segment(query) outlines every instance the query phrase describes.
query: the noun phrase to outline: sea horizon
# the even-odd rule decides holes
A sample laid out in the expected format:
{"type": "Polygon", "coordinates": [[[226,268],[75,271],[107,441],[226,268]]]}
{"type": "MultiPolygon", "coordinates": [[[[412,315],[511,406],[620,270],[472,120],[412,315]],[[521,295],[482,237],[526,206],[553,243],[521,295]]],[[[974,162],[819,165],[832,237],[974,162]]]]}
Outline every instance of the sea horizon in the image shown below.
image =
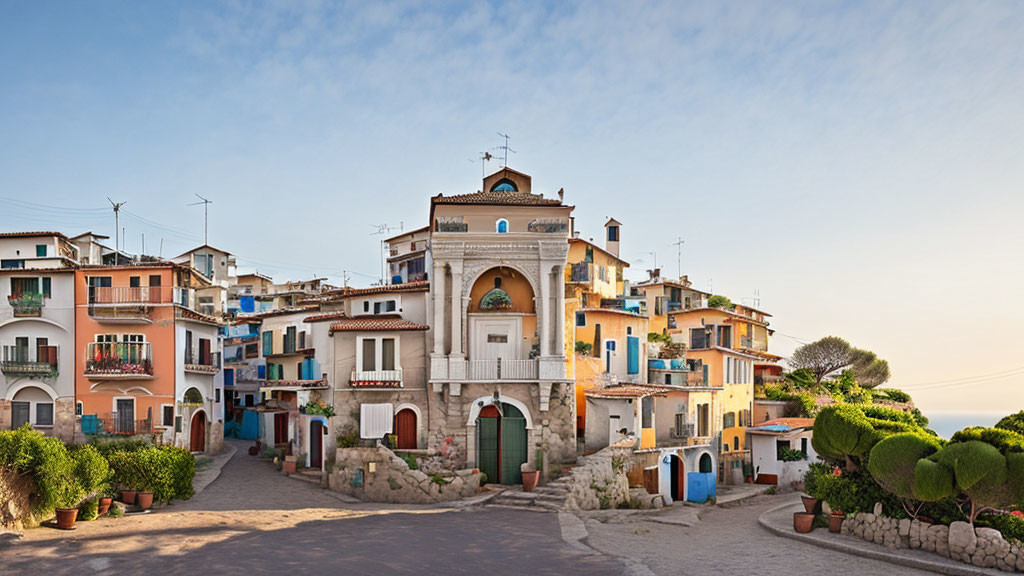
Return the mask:
{"type": "Polygon", "coordinates": [[[982,412],[960,411],[935,411],[931,412],[923,411],[924,415],[929,419],[929,428],[935,431],[940,437],[948,439],[956,432],[962,429],[973,426],[992,427],[1002,418],[1018,410],[1011,410],[1006,412],[982,412]]]}

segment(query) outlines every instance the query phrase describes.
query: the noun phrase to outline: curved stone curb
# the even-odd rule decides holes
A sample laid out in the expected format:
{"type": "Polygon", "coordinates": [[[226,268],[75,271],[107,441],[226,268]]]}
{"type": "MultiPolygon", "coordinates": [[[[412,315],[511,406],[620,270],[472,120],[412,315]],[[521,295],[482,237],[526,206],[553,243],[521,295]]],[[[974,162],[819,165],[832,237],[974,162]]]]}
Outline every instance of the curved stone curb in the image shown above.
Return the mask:
{"type": "Polygon", "coordinates": [[[212,458],[209,465],[199,472],[193,480],[193,488],[194,492],[193,497],[199,494],[208,486],[219,477],[224,466],[233,458],[237,451],[237,447],[229,443],[225,442],[224,444],[225,450],[212,458]]]}
{"type": "Polygon", "coordinates": [[[784,504],[771,508],[759,516],[758,523],[767,530],[779,536],[853,555],[887,562],[898,565],[954,576],[992,576],[1009,574],[998,570],[980,568],[950,560],[943,561],[941,557],[936,556],[934,560],[921,558],[890,552],[887,548],[867,542],[829,533],[828,537],[819,536],[814,534],[799,534],[792,530],[791,514],[787,513],[779,518],[780,512],[787,509],[791,512],[802,511],[802,505],[798,502],[784,504]]]}

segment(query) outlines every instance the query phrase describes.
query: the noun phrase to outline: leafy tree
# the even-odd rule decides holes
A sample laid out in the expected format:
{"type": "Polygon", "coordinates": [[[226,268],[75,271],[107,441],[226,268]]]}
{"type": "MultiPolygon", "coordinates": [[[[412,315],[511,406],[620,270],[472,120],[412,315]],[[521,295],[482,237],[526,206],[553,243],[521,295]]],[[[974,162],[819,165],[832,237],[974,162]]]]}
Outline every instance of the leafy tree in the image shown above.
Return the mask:
{"type": "Polygon", "coordinates": [[[994,427],[1015,432],[1019,434],[1024,434],[1024,410],[1002,418],[994,427]]]}
{"type": "Polygon", "coordinates": [[[797,369],[785,374],[786,383],[792,388],[798,390],[808,390],[813,388],[816,383],[814,375],[810,370],[804,369],[797,369]]]}
{"type": "Polygon", "coordinates": [[[885,389],[877,392],[883,393],[890,401],[901,403],[908,403],[912,402],[911,396],[907,393],[897,389],[885,389]]]}
{"type": "Polygon", "coordinates": [[[713,308],[726,309],[730,309],[734,308],[734,305],[729,298],[721,295],[713,295],[708,298],[708,307],[713,308]]]}
{"type": "Polygon", "coordinates": [[[1003,454],[1015,453],[1024,453],[1024,435],[1008,430],[997,428],[969,427],[955,433],[951,439],[950,443],[959,443],[973,441],[981,441],[992,445],[999,449],[1003,454]]]}
{"type": "Polygon", "coordinates": [[[796,370],[805,369],[813,375],[816,386],[821,384],[822,379],[829,374],[846,367],[851,363],[852,348],[848,342],[835,336],[829,336],[796,349],[788,363],[796,370]]]}
{"type": "Polygon", "coordinates": [[[958,492],[964,495],[969,506],[968,518],[973,522],[977,515],[988,508],[1012,505],[1015,499],[1007,480],[1007,459],[995,446],[981,441],[974,440],[965,442],[950,443],[928,458],[919,460],[915,470],[915,493],[923,500],[935,500],[945,498],[958,492]]]}
{"type": "Polygon", "coordinates": [[[855,376],[859,385],[865,388],[874,388],[888,381],[890,377],[890,369],[887,361],[879,358],[874,352],[860,349],[853,349],[850,357],[851,363],[851,370],[855,376]]]}
{"type": "Polygon", "coordinates": [[[882,486],[904,500],[917,500],[921,499],[914,493],[915,469],[918,461],[935,453],[941,446],[941,441],[933,437],[916,433],[900,433],[888,437],[879,441],[871,450],[868,463],[868,470],[882,486]]]}
{"type": "Polygon", "coordinates": [[[848,469],[855,469],[858,463],[854,459],[868,454],[880,437],[871,422],[861,409],[856,406],[847,404],[838,404],[823,408],[816,418],[813,431],[812,444],[815,451],[826,458],[846,461],[848,469]]]}

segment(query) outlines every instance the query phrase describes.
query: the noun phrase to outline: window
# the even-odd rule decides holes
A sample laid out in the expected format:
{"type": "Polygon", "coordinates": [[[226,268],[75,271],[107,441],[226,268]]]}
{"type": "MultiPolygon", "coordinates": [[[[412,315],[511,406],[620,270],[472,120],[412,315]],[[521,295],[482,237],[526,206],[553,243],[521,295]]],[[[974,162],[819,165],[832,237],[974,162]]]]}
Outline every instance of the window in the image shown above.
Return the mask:
{"type": "Polygon", "coordinates": [[[575,314],[576,322],[576,326],[581,327],[586,327],[586,313],[578,310],[575,314]]]}
{"type": "Polygon", "coordinates": [[[244,348],[244,357],[247,359],[255,358],[259,356],[258,343],[253,343],[249,344],[246,344],[244,348]]]}
{"type": "Polygon", "coordinates": [[[697,408],[698,427],[697,436],[708,436],[709,428],[709,404],[699,404],[697,408]]]}
{"type": "Polygon", "coordinates": [[[733,449],[735,450],[739,450],[740,448],[740,441],[738,436],[733,437],[733,449]]]}
{"type": "Polygon", "coordinates": [[[16,429],[29,422],[30,418],[30,402],[18,402],[16,401],[11,403],[12,409],[12,429],[16,429]]]}
{"type": "Polygon", "coordinates": [[[805,438],[801,438],[801,450],[806,456],[808,453],[808,441],[806,437],[805,438]]]}
{"type": "Polygon", "coordinates": [[[672,384],[671,377],[671,373],[667,373],[663,376],[665,376],[664,382],[667,386],[672,384]]]}
{"type": "Polygon", "coordinates": [[[496,233],[503,234],[508,233],[508,222],[505,218],[501,218],[496,221],[496,233]]]}
{"type": "Polygon", "coordinates": [[[642,420],[642,428],[653,428],[654,406],[654,398],[649,396],[643,398],[641,402],[642,420]]]}
{"type": "Polygon", "coordinates": [[[245,406],[253,406],[254,404],[254,395],[252,394],[245,394],[244,396],[244,400],[245,406]]]}
{"type": "Polygon", "coordinates": [[[380,302],[375,302],[374,305],[374,314],[380,314],[382,309],[382,303],[380,302]]]}
{"type": "Polygon", "coordinates": [[[361,371],[374,371],[376,366],[375,362],[376,358],[376,340],[369,338],[362,340],[362,364],[361,371]]]}
{"type": "Polygon", "coordinates": [[[707,331],[702,328],[692,328],[690,331],[690,348],[695,349],[703,349],[708,347],[708,342],[707,331]]]}
{"type": "Polygon", "coordinates": [[[0,269],[24,269],[24,260],[6,259],[2,259],[0,262],[0,269]]]}
{"type": "Polygon", "coordinates": [[[79,416],[83,415],[84,410],[84,406],[82,402],[78,401],[80,402],[76,402],[75,415],[79,416]]]}
{"type": "Polygon", "coordinates": [[[618,231],[618,226],[609,226],[607,229],[607,240],[613,242],[617,242],[619,237],[618,231]]]}
{"type": "Polygon", "coordinates": [[[632,335],[632,327],[627,327],[626,332],[627,335],[632,335]]]}
{"type": "Polygon", "coordinates": [[[265,331],[262,333],[263,355],[265,356],[273,354],[273,331],[265,331]]]}
{"type": "Polygon", "coordinates": [[[777,455],[777,459],[780,460],[782,459],[782,454],[784,450],[788,451],[791,447],[790,441],[786,440],[776,440],[777,455]]]}
{"type": "Polygon", "coordinates": [[[36,245],[36,257],[46,257],[47,255],[47,247],[44,243],[43,245],[36,245]]]}
{"type": "Polygon", "coordinates": [[[53,426],[53,415],[54,405],[51,403],[36,403],[35,407],[36,411],[36,418],[35,425],[42,426],[53,426]]]}
{"type": "Polygon", "coordinates": [[[724,415],[723,420],[723,428],[728,429],[736,426],[736,414],[733,412],[729,412],[724,415]]]}
{"type": "Polygon", "coordinates": [[[388,312],[392,312],[396,311],[396,301],[394,300],[389,300],[385,302],[385,311],[388,312]]]}
{"type": "Polygon", "coordinates": [[[52,294],[51,279],[50,277],[42,277],[41,280],[42,289],[42,293],[45,298],[50,298],[52,294]]]}
{"type": "Polygon", "coordinates": [[[363,304],[363,311],[368,313],[369,311],[370,302],[368,301],[364,301],[363,304]]]}
{"type": "Polygon", "coordinates": [[[395,338],[384,338],[381,342],[381,353],[382,357],[381,366],[382,370],[395,370],[396,361],[395,354],[395,338]]]}
{"type": "Polygon", "coordinates": [[[487,341],[489,343],[508,343],[508,338],[507,334],[488,334],[487,341]]]}
{"type": "Polygon", "coordinates": [[[174,405],[164,404],[162,407],[162,416],[161,425],[165,427],[170,427],[174,425],[174,405]]]}
{"type": "Polygon", "coordinates": [[[141,277],[137,276],[131,276],[129,280],[129,287],[133,288],[137,288],[141,287],[141,277]]]}
{"type": "Polygon", "coordinates": [[[605,344],[607,350],[610,351],[615,351],[616,349],[616,342],[613,340],[607,340],[605,344]]]}
{"type": "Polygon", "coordinates": [[[21,296],[24,294],[32,294],[39,293],[39,282],[37,278],[11,278],[11,295],[15,297],[21,296]]]}
{"type": "Polygon", "coordinates": [[[687,429],[686,418],[686,413],[677,413],[674,418],[675,422],[675,430],[677,436],[681,436],[685,434],[687,429]]]}
{"type": "Polygon", "coordinates": [[[219,388],[215,388],[215,402],[220,404],[221,400],[221,389],[219,388]]]}

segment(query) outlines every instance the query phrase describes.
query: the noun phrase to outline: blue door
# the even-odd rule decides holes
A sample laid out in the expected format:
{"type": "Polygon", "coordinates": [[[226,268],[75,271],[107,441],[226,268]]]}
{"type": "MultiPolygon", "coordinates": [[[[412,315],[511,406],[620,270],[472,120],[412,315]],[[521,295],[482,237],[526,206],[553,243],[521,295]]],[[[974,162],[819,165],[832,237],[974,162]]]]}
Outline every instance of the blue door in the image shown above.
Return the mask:
{"type": "Polygon", "coordinates": [[[639,374],[639,341],[638,337],[630,336],[627,339],[627,374],[639,374]]]}

